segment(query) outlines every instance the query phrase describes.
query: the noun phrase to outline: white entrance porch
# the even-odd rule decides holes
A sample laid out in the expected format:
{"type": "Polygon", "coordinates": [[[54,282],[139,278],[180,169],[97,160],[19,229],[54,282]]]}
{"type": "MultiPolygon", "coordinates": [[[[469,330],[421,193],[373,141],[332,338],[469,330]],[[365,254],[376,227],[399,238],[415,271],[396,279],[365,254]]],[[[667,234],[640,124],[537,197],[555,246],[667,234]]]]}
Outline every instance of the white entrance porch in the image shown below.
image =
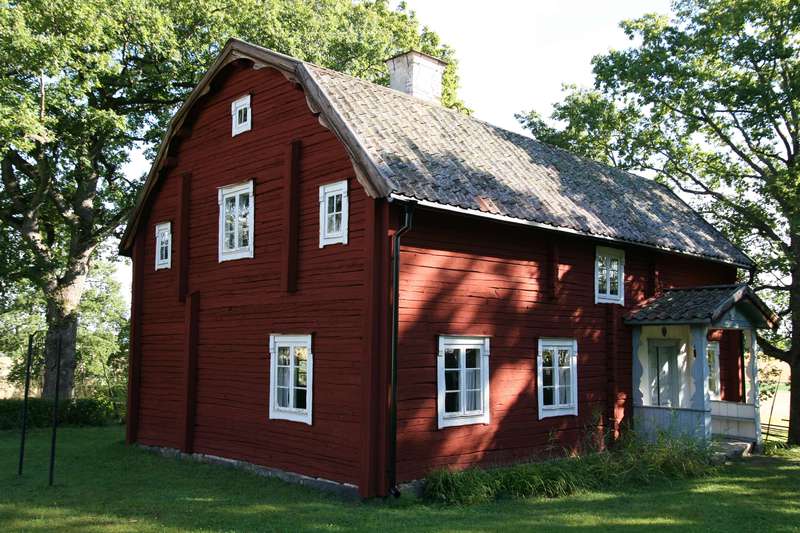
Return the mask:
{"type": "Polygon", "coordinates": [[[633,327],[633,405],[635,430],[652,439],[660,432],[686,435],[706,439],[719,435],[760,443],[761,439],[759,418],[756,328],[777,327],[778,319],[745,284],[665,290],[663,294],[650,299],[628,315],[625,321],[633,327]],[[728,387],[734,380],[738,393],[737,401],[722,400],[720,380],[720,356],[726,357],[726,363],[736,362],[741,372],[728,376],[728,387]],[[709,341],[709,333],[713,330],[741,331],[741,347],[721,352],[719,342],[709,341]]]}

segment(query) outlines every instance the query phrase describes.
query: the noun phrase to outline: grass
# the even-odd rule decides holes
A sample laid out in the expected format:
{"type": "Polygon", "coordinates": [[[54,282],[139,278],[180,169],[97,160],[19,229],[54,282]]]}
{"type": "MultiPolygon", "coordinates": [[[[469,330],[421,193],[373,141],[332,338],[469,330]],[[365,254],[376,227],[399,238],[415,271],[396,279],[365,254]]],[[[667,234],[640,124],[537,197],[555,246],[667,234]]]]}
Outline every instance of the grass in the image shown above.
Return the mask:
{"type": "Polygon", "coordinates": [[[24,477],[15,476],[19,433],[0,431],[0,531],[130,532],[227,531],[340,531],[363,530],[400,531],[493,531],[511,529],[577,530],[581,529],[634,530],[656,527],[667,530],[723,531],[742,530],[800,531],[800,450],[785,451],[776,456],[752,458],[724,468],[713,476],[621,490],[592,492],[556,499],[505,500],[468,507],[431,506],[405,496],[398,501],[347,502],[312,490],[234,470],[165,458],[124,445],[122,427],[61,428],[55,487],[47,487],[48,431],[31,431],[24,477]]]}

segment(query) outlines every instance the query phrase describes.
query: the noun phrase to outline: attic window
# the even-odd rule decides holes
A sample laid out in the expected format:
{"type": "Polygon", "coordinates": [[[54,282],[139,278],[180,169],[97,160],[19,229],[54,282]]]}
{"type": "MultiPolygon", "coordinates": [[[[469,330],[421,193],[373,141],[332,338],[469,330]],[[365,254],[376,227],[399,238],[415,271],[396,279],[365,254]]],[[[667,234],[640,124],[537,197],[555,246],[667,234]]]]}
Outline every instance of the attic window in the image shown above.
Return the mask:
{"type": "Polygon", "coordinates": [[[348,240],[348,216],[349,212],[348,187],[347,179],[321,186],[319,190],[320,212],[320,234],[319,247],[338,243],[347,244],[348,240]]]}
{"type": "Polygon", "coordinates": [[[228,186],[218,189],[219,215],[219,261],[253,257],[253,237],[254,215],[253,180],[247,182],[228,186]]]}
{"type": "Polygon", "coordinates": [[[250,95],[246,95],[236,100],[231,104],[232,126],[232,136],[251,130],[251,120],[250,95]]]}
{"type": "Polygon", "coordinates": [[[165,222],[155,225],[155,237],[156,241],[155,252],[155,270],[171,268],[171,222],[165,222]]]}
{"type": "Polygon", "coordinates": [[[625,255],[623,250],[616,249],[598,246],[596,250],[595,275],[595,303],[611,303],[624,304],[624,265],[625,255]]]}

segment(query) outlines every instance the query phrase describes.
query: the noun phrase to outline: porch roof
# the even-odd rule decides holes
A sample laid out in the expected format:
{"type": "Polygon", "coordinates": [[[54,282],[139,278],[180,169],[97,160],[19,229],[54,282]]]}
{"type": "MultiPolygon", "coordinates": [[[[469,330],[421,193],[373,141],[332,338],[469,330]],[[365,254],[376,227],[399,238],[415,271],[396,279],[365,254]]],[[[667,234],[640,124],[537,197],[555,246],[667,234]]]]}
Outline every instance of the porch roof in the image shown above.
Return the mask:
{"type": "Polygon", "coordinates": [[[626,315],[625,322],[634,325],[667,324],[705,324],[722,327],[736,323],[738,319],[744,318],[754,327],[775,329],[780,320],[747,284],[731,284],[667,289],[661,294],[647,300],[626,315]]]}

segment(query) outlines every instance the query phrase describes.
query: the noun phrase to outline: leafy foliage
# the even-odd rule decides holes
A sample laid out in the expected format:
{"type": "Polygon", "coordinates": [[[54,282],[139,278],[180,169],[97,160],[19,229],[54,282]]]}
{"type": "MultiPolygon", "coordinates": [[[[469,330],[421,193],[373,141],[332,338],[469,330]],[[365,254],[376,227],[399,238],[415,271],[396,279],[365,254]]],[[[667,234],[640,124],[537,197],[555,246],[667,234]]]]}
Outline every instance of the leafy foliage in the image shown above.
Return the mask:
{"type": "Polygon", "coordinates": [[[626,436],[614,450],[578,456],[492,469],[471,468],[463,471],[437,470],[425,477],[424,498],[429,501],[446,504],[467,505],[487,502],[495,499],[540,497],[557,498],[585,491],[617,489],[622,487],[641,486],[667,480],[695,478],[713,473],[710,449],[705,443],[687,438],[671,438],[661,434],[653,444],[639,439],[631,432],[626,432],[626,436]]]}
{"type": "MultiPolygon", "coordinates": [[[[449,61],[444,80],[443,104],[468,112],[457,97],[457,66],[452,49],[442,44],[437,34],[421,25],[404,3],[393,11],[386,0],[314,0],[243,0],[233,3],[223,0],[98,0],[90,2],[59,0],[20,0],[0,6],[0,141],[1,182],[0,190],[0,280],[25,279],[40,291],[46,303],[48,370],[52,363],[59,338],[65,345],[67,373],[61,381],[65,393],[71,392],[71,370],[76,362],[75,343],[78,309],[85,289],[90,260],[102,242],[119,230],[133,205],[142,179],[128,177],[124,171],[132,149],[143,149],[151,158],[178,104],[184,100],[229,37],[236,37],[325,66],[381,83],[389,79],[384,59],[412,47],[449,61]]],[[[0,294],[18,291],[1,281],[0,294]]]]}
{"type": "MultiPolygon", "coordinates": [[[[121,421],[118,413],[116,413],[111,403],[104,399],[85,398],[59,401],[59,425],[78,426],[100,426],[121,421]]],[[[53,419],[53,401],[39,398],[30,398],[28,403],[27,422],[28,427],[51,427],[53,419]]],[[[23,399],[0,399],[0,430],[20,429],[21,425],[23,406],[23,399]]]]}
{"type": "MultiPolygon", "coordinates": [[[[785,319],[779,332],[762,332],[758,342],[767,355],[790,363],[794,372],[800,372],[800,128],[800,3],[786,0],[674,0],[672,17],[652,14],[620,23],[625,34],[637,44],[627,49],[611,51],[594,57],[595,88],[588,90],[569,88],[563,102],[556,104],[550,122],[533,113],[518,117],[540,139],[622,168],[639,171],[672,185],[755,261],[757,267],[751,278],[755,288],[785,319]]],[[[800,394],[794,395],[789,440],[800,443],[800,394]]]]}

